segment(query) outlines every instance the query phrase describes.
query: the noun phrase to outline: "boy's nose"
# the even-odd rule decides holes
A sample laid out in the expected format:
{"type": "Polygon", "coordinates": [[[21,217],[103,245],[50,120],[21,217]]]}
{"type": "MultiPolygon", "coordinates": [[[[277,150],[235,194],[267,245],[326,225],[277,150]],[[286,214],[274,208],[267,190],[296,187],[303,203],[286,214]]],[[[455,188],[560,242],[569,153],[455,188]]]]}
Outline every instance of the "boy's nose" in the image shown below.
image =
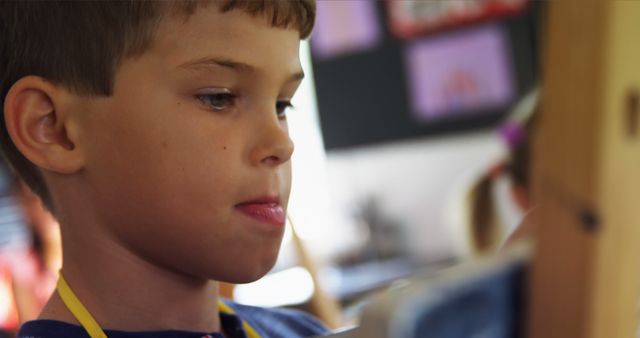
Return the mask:
{"type": "Polygon", "coordinates": [[[252,158],[252,162],[256,165],[276,166],[286,162],[291,158],[294,148],[294,144],[289,136],[288,131],[285,125],[278,121],[276,122],[271,121],[267,124],[265,124],[259,129],[257,137],[258,141],[253,151],[252,158]]]}

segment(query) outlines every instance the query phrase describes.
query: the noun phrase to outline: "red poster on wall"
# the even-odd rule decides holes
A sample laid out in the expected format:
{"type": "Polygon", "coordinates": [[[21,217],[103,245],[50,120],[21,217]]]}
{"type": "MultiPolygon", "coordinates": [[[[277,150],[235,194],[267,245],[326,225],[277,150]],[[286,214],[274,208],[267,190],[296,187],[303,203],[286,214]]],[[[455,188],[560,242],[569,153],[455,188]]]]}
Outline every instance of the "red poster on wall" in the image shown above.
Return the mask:
{"type": "Polygon", "coordinates": [[[400,38],[407,39],[433,32],[493,19],[521,14],[526,10],[530,0],[387,0],[388,12],[391,31],[400,38]]]}

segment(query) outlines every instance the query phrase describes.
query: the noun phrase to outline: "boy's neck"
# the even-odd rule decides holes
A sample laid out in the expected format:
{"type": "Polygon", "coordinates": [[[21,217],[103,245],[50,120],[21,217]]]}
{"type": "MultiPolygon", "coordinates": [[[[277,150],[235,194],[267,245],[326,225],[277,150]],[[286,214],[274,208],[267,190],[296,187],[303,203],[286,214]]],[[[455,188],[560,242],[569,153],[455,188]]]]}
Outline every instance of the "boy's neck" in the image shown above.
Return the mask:
{"type": "MultiPolygon", "coordinates": [[[[203,332],[220,332],[220,325],[217,305],[218,293],[218,283],[203,279],[189,277],[160,267],[145,260],[122,247],[113,247],[112,243],[98,239],[96,243],[91,243],[91,248],[83,250],[80,245],[68,245],[64,246],[63,274],[73,291],[103,329],[134,331],[180,330],[203,332]]],[[[78,320],[68,311],[56,291],[38,319],[52,319],[78,324],[78,320]]],[[[78,239],[66,238],[66,243],[78,243],[78,239]]]]}

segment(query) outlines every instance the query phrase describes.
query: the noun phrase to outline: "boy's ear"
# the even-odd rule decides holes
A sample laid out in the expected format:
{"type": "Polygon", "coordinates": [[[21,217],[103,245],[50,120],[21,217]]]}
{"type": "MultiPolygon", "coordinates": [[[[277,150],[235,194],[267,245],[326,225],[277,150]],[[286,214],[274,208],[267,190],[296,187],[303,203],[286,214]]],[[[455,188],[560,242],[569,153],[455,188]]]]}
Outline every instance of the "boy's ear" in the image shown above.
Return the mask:
{"type": "Polygon", "coordinates": [[[69,92],[65,89],[55,85],[38,76],[26,76],[17,81],[10,89],[5,99],[4,106],[4,115],[6,127],[11,138],[18,149],[26,158],[42,169],[57,173],[66,174],[77,172],[83,167],[84,159],[74,140],[74,125],[69,112],[68,105],[69,92]]]}

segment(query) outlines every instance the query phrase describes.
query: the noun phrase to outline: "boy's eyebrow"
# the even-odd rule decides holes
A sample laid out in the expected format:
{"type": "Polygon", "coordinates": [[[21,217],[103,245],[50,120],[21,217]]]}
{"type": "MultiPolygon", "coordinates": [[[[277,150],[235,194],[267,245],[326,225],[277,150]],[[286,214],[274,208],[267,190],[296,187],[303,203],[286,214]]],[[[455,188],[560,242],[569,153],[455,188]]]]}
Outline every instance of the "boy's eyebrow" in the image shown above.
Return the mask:
{"type": "MultiPolygon", "coordinates": [[[[178,66],[178,68],[185,69],[191,69],[205,67],[221,67],[231,69],[238,72],[250,72],[254,71],[254,67],[248,64],[228,59],[208,58],[204,58],[193,61],[188,62],[178,66]]],[[[287,79],[287,83],[303,80],[305,76],[304,71],[300,71],[295,73],[287,79]]]]}

